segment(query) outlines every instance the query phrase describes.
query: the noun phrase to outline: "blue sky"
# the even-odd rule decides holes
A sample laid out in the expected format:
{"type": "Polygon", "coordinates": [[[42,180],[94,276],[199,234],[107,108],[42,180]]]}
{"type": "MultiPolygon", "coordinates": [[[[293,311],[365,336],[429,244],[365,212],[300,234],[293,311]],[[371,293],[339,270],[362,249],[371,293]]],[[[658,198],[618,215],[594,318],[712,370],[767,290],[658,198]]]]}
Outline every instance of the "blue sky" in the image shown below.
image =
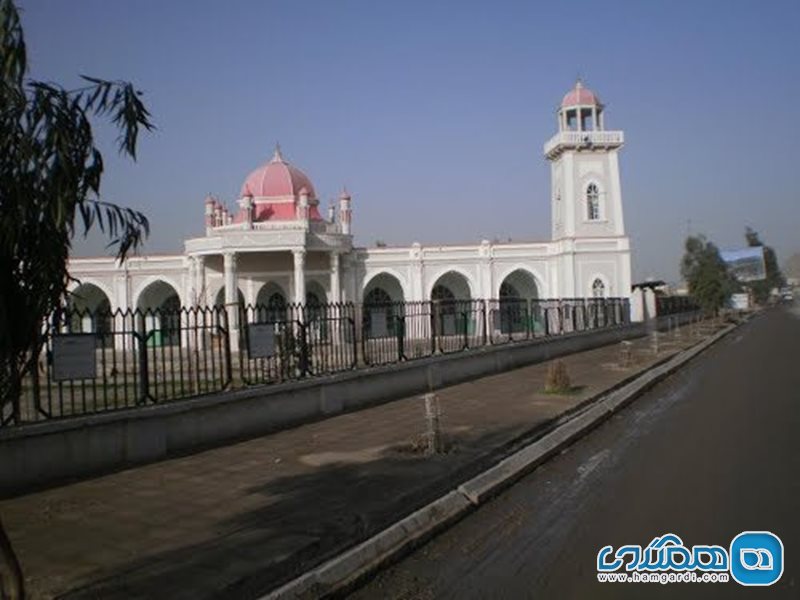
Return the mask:
{"type": "MultiPolygon", "coordinates": [[[[270,157],[278,140],[287,159],[308,173],[325,205],[346,184],[353,196],[356,242],[369,245],[380,239],[390,244],[476,242],[482,239],[547,239],[549,235],[549,172],[540,148],[556,129],[555,108],[579,73],[607,105],[607,128],[626,131],[621,165],[626,226],[633,243],[634,276],[676,279],[686,231],[703,232],[725,249],[742,245],[745,225],[753,226],[777,251],[781,262],[800,249],[800,188],[796,176],[800,135],[800,1],[547,2],[335,1],[300,2],[173,0],[22,0],[32,77],[77,86],[79,73],[131,80],[143,91],[159,130],[143,139],[137,164],[116,157],[110,130],[98,128],[107,157],[104,198],[145,211],[153,226],[145,252],[180,252],[184,238],[203,233],[203,199],[209,192],[232,204],[247,173],[270,157]]],[[[101,237],[76,242],[76,255],[103,253],[101,237]]]]}

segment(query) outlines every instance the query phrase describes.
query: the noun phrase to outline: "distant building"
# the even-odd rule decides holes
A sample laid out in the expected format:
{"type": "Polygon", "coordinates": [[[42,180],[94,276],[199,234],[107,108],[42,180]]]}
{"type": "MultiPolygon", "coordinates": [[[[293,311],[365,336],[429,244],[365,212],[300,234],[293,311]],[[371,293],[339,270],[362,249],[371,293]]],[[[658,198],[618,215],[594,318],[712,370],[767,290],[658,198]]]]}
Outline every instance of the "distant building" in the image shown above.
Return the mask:
{"type": "Polygon", "coordinates": [[[800,254],[796,253],[789,257],[784,267],[783,272],[789,286],[797,287],[800,286],[800,254]]]}
{"type": "MultiPolygon", "coordinates": [[[[551,165],[551,237],[550,241],[515,243],[482,242],[472,245],[412,245],[405,247],[354,248],[352,234],[355,205],[348,191],[341,191],[337,205],[323,214],[316,189],[309,177],[286,160],[278,147],[270,160],[247,175],[232,209],[211,196],[205,200],[205,234],[185,241],[183,254],[131,257],[120,265],[111,257],[75,259],[69,261],[69,273],[81,283],[73,285],[73,303],[83,308],[146,309],[168,306],[227,305],[235,323],[234,308],[238,302],[276,306],[294,302],[304,303],[517,298],[629,297],[631,286],[630,245],[624,226],[618,154],[624,143],[623,131],[605,129],[605,110],[596,94],[578,82],[565,96],[557,111],[558,132],[544,145],[544,155],[551,165]]],[[[488,199],[496,207],[503,202],[500,197],[488,199]]]]}

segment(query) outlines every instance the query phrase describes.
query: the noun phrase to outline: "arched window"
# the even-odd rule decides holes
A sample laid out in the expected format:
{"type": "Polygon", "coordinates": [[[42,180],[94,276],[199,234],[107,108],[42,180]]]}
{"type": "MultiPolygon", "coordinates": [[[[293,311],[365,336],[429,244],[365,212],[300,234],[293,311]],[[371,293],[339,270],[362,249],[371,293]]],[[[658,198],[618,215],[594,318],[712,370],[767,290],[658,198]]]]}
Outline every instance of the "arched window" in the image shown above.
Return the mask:
{"type": "Polygon", "coordinates": [[[527,300],[521,297],[520,293],[515,286],[507,281],[502,281],[499,291],[499,319],[500,331],[505,334],[514,333],[525,329],[525,320],[527,313],[527,300]]]}
{"type": "Polygon", "coordinates": [[[322,302],[319,293],[312,291],[308,291],[306,295],[306,303],[304,309],[305,319],[307,323],[314,323],[311,333],[312,339],[323,340],[327,338],[328,306],[322,302]]]}
{"type": "Polygon", "coordinates": [[[393,301],[389,293],[381,287],[374,287],[364,296],[364,329],[369,337],[376,337],[393,336],[397,334],[397,328],[400,324],[398,318],[401,313],[402,305],[393,301]],[[385,329],[376,324],[373,329],[373,319],[381,314],[385,315],[385,329]]]}
{"type": "Polygon", "coordinates": [[[280,310],[284,309],[286,305],[286,301],[283,295],[279,292],[274,292],[269,296],[267,303],[267,307],[271,309],[280,310]]]}
{"type": "Polygon", "coordinates": [[[436,284],[432,290],[431,295],[431,299],[440,314],[451,314],[456,312],[456,300],[455,295],[450,288],[440,284],[436,284]]]}
{"type": "Polygon", "coordinates": [[[367,293],[364,299],[364,304],[371,305],[387,305],[392,303],[392,298],[383,288],[375,287],[367,293]]]}
{"type": "Polygon", "coordinates": [[[453,292],[447,287],[443,285],[436,285],[433,289],[431,295],[431,299],[435,301],[451,303],[455,301],[455,296],[453,292]]]}
{"type": "Polygon", "coordinates": [[[587,204],[587,214],[588,220],[600,220],[600,212],[599,193],[598,186],[594,183],[590,183],[587,188],[586,194],[587,204]]]}
{"type": "Polygon", "coordinates": [[[321,302],[319,296],[314,292],[307,292],[306,297],[306,302],[307,306],[316,308],[321,306],[321,302]]]}
{"type": "Polygon", "coordinates": [[[596,278],[592,285],[592,293],[595,298],[601,298],[605,297],[605,285],[601,279],[596,278]]]}
{"type": "Polygon", "coordinates": [[[503,281],[500,287],[499,294],[501,299],[511,298],[516,299],[520,298],[520,295],[516,288],[510,283],[503,281]]]}
{"type": "Polygon", "coordinates": [[[266,307],[259,307],[260,311],[265,315],[267,321],[276,322],[287,320],[287,303],[282,293],[276,291],[270,295],[267,301],[266,307]]]}

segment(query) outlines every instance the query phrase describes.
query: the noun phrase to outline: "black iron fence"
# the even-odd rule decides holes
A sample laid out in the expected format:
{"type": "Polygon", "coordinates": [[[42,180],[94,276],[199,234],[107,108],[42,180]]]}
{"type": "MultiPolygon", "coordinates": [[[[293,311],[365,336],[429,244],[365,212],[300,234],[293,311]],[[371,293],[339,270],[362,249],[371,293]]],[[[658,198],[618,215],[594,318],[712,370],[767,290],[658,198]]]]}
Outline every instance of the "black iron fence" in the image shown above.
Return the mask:
{"type": "Polygon", "coordinates": [[[558,300],[538,299],[505,299],[488,301],[490,338],[491,344],[498,344],[576,332],[581,332],[628,323],[630,314],[628,300],[616,298],[604,299],[588,298],[590,299],[562,299],[558,300]]]}
{"type": "Polygon", "coordinates": [[[484,301],[470,300],[441,300],[437,301],[399,302],[360,305],[361,325],[360,330],[361,350],[364,364],[369,366],[388,364],[439,354],[458,352],[486,344],[486,305],[484,301]]]}
{"type": "Polygon", "coordinates": [[[460,352],[490,344],[501,344],[618,326],[630,322],[628,299],[599,299],[525,300],[451,300],[373,304],[338,303],[313,305],[243,306],[231,313],[223,306],[152,310],[136,310],[93,312],[65,308],[42,326],[43,348],[23,382],[20,401],[0,412],[0,424],[7,425],[144,406],[243,386],[284,382],[372,366],[386,365],[441,354],[460,352]]]}
{"type": "Polygon", "coordinates": [[[20,400],[17,406],[5,407],[0,422],[25,422],[126,408],[224,390],[231,384],[231,354],[227,312],[220,307],[196,308],[172,310],[123,310],[98,312],[66,309],[55,314],[42,326],[43,344],[41,353],[34,359],[33,367],[23,380],[20,400]]]}
{"type": "Polygon", "coordinates": [[[358,352],[356,329],[356,307],[351,302],[313,305],[257,306],[243,306],[239,312],[241,322],[238,359],[239,372],[242,383],[247,385],[271,383],[322,375],[352,369],[357,366],[358,352]]]}
{"type": "Polygon", "coordinates": [[[670,296],[656,295],[656,313],[658,316],[671,315],[686,312],[690,312],[700,310],[700,308],[691,296],[670,296]]]}

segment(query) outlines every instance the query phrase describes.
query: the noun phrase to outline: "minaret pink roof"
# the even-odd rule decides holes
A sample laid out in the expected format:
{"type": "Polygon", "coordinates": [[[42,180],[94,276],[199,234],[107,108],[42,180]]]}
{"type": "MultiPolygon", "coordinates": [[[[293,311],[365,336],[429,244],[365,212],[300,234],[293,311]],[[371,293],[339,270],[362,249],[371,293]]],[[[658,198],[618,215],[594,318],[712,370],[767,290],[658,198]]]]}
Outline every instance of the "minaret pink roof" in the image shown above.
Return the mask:
{"type": "Polygon", "coordinates": [[[299,194],[301,189],[305,188],[310,198],[315,199],[316,195],[313,185],[307,176],[300,170],[286,162],[281,153],[278,145],[271,160],[248,175],[241,189],[241,196],[264,197],[278,197],[295,196],[299,194]]]}
{"type": "Polygon", "coordinates": [[[589,89],[584,87],[580,79],[577,80],[574,88],[564,96],[561,105],[562,108],[576,106],[601,106],[601,102],[595,93],[589,89]]]}

